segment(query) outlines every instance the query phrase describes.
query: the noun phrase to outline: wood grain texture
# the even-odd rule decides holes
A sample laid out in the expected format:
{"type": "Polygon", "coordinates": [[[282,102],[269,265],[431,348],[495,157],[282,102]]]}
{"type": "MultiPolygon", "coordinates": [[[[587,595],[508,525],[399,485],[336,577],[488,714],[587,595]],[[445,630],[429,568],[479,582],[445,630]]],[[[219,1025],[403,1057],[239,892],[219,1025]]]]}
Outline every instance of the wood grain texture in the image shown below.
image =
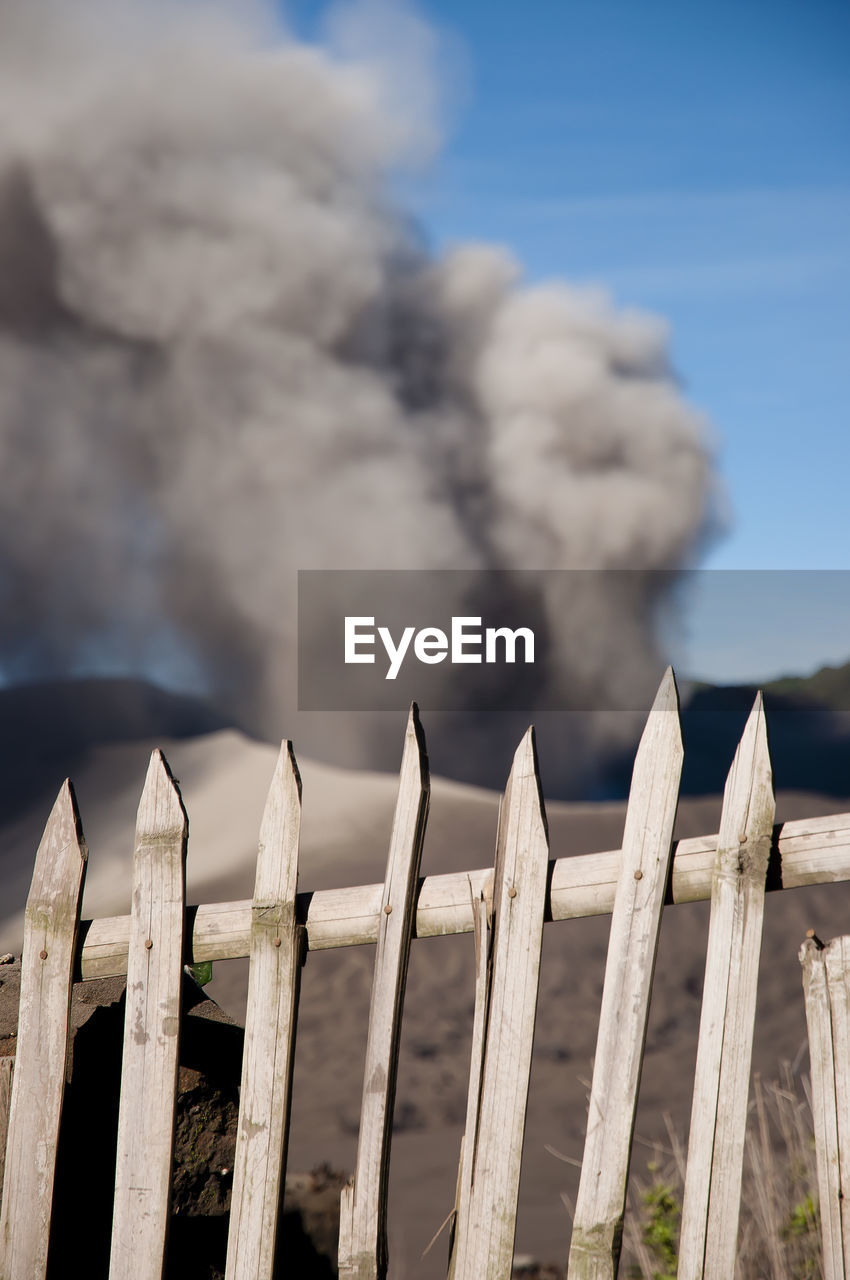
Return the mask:
{"type": "Polygon", "coordinates": [[[185,864],[188,823],[179,792],[161,752],[153,751],[138,812],[135,841],[121,1089],[117,1141],[115,1193],[110,1270],[110,1280],[161,1280],[167,1231],[178,1061],[183,949],[185,864]]]}
{"type": "Polygon", "coordinates": [[[568,1263],[569,1280],[614,1280],[619,1260],[631,1145],[660,923],[669,869],[683,755],[676,686],[672,671],[668,669],[654,702],[637,752],[625,821],[621,867],[611,925],[597,1043],[589,1105],[588,1125],[568,1263]]]}
{"type": "Polygon", "coordinates": [[[2,1192],[5,1168],[6,1145],[8,1130],[12,1082],[14,1067],[14,1057],[1,1057],[0,1062],[0,1192],[2,1192]]]}
{"type": "Polygon", "coordinates": [[[387,1268],[386,1210],[392,1122],[402,1013],[419,869],[429,802],[429,772],[424,737],[414,703],[408,721],[386,875],[382,898],[370,1011],[357,1158],[354,1179],[342,1192],[340,1205],[339,1280],[384,1280],[387,1268]]]}
{"type": "Polygon", "coordinates": [[[517,750],[501,807],[493,880],[491,921],[487,939],[478,938],[478,973],[469,1092],[450,1273],[453,1280],[509,1280],[512,1268],[520,1174],[537,1001],[548,864],[548,840],[533,729],[529,729],[517,750]],[[487,956],[486,983],[482,979],[482,953],[487,956]],[[483,1047],[478,1039],[483,1028],[483,1047]]]}
{"type": "Polygon", "coordinates": [[[301,816],[301,781],[290,742],[283,742],[262,820],[252,916],[251,952],[237,1140],[234,1164],[226,1271],[227,1280],[272,1280],[282,1181],[285,1175],[297,1013],[302,954],[302,928],[296,920],[295,908],[301,816]]]}
{"type": "MultiPolygon", "coordinates": [[[[768,891],[850,880],[850,812],[820,818],[795,820],[774,826],[771,848],[778,873],[767,886],[768,891]]],[[[309,951],[375,943],[379,932],[383,884],[301,893],[297,899],[297,918],[306,928],[309,951]]],[[[554,921],[609,914],[613,909],[622,863],[622,849],[551,860],[548,911],[554,921]]],[[[414,937],[429,937],[472,932],[474,914],[469,891],[470,881],[475,895],[480,894],[492,876],[492,867],[424,877],[419,883],[414,937]]],[[[192,922],[192,960],[196,962],[248,957],[250,950],[252,906],[250,899],[189,908],[192,922]]],[[[669,904],[710,899],[718,833],[679,840],[674,847],[669,904]]],[[[84,978],[118,976],[126,973],[130,918],[125,916],[83,922],[80,964],[84,978]]]]}
{"type": "Polygon", "coordinates": [[[825,948],[813,939],[807,938],[800,950],[810,1053],[812,1096],[823,1251],[824,1276],[828,1280],[841,1280],[850,1275],[850,1215],[845,1208],[850,1190],[850,1083],[847,1066],[850,1061],[850,936],[832,939],[825,948]]]}
{"type": "Polygon", "coordinates": [[[760,952],[764,909],[765,884],[775,812],[775,802],[762,699],[758,694],[726,781],[715,868],[679,1249],[679,1280],[726,1280],[734,1274],[760,952]]]}
{"type": "Polygon", "coordinates": [[[476,1133],[484,1066],[485,1040],[489,1004],[491,931],[490,911],[485,896],[481,894],[474,901],[475,991],[469,1081],[464,1134],[470,1135],[469,1142],[462,1136],[459,1160],[456,1198],[450,1237],[448,1278],[454,1280],[460,1273],[458,1269],[460,1243],[465,1242],[469,1229],[476,1133]]]}
{"type": "Polygon", "coordinates": [[[39,846],[25,917],[16,1059],[10,1101],[0,1233],[0,1274],[4,1280],[40,1280],[46,1269],[56,1153],[65,1081],[68,1029],[77,925],[87,855],[71,783],[66,782],[60,791],[39,846]]]}
{"type": "Polygon", "coordinates": [[[835,1066],[835,1091],[838,1137],[841,1216],[842,1267],[844,1276],[850,1271],[850,1209],[846,1208],[850,1192],[850,937],[844,936],[833,941],[825,950],[825,958],[832,1026],[832,1041],[835,1066]]]}

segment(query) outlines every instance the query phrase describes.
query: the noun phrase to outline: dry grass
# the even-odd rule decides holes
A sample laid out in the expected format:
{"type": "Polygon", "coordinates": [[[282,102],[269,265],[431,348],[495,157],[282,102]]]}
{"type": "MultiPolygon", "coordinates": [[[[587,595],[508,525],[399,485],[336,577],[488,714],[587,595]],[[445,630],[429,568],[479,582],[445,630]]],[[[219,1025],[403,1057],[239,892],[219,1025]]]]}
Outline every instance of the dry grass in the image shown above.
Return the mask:
{"type": "MultiPolygon", "coordinates": [[[[823,1273],[814,1142],[809,1081],[787,1064],[783,1064],[777,1081],[767,1082],[755,1076],[746,1140],[736,1280],[822,1280],[823,1273]]],[[[642,1280],[675,1280],[678,1225],[684,1182],[686,1147],[668,1119],[666,1143],[652,1143],[642,1176],[632,1176],[620,1274],[642,1280]]]]}

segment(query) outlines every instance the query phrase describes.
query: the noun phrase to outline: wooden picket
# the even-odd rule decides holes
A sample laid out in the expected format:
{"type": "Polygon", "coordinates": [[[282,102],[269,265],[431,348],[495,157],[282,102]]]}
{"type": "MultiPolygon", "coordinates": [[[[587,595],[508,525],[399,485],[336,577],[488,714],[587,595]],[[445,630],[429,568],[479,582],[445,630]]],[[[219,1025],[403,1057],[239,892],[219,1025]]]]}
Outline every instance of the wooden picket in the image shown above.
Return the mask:
{"type": "Polygon", "coordinates": [[[274,1266],[281,1183],[285,1175],[303,933],[295,914],[301,810],[301,781],[290,742],[283,742],[262,821],[254,897],[251,954],[240,1101],[226,1267],[226,1280],[271,1280],[274,1266]]]}
{"type": "Polygon", "coordinates": [[[121,1091],[119,1111],[110,1280],[161,1280],[167,1230],[178,1062],[183,950],[185,864],[188,824],[179,791],[160,751],[153,752],[138,812],[134,857],[131,934],[129,944],[121,1091]]]}
{"type": "Polygon", "coordinates": [[[66,1052],[76,934],[87,854],[73,790],[67,782],[58,795],[37,853],[32,884],[26,907],[17,1049],[9,1112],[2,1210],[0,1214],[0,1274],[4,1280],[40,1280],[46,1271],[56,1154],[65,1078],[66,1052]]]}
{"type": "Polygon", "coordinates": [[[800,950],[811,1061],[812,1095],[825,1275],[826,1280],[841,1280],[850,1275],[850,1214],[846,1207],[850,1189],[850,1033],[850,937],[838,937],[825,945],[813,936],[805,940],[800,950]]]}
{"type": "Polygon", "coordinates": [[[762,699],[758,694],[726,782],[716,860],[679,1251],[679,1280],[727,1280],[734,1272],[751,1060],[766,878],[775,810],[775,803],[762,699]]]}
{"type": "Polygon", "coordinates": [[[12,1082],[14,1067],[14,1057],[1,1057],[0,1062],[0,1189],[2,1189],[5,1175],[6,1145],[8,1129],[12,1082]]]}
{"type": "MultiPolygon", "coordinates": [[[[488,913],[486,985],[478,982],[473,1059],[470,1086],[459,1186],[463,1193],[459,1200],[450,1270],[453,1280],[471,1280],[484,1275],[490,1280],[509,1280],[512,1264],[520,1170],[537,999],[548,859],[548,839],[532,728],[517,749],[500,812],[492,892],[492,911],[488,913]],[[475,1043],[483,1026],[483,1045],[475,1043]]],[[[479,940],[479,972],[484,941],[479,940]]]]}
{"type": "Polygon", "coordinates": [[[470,1067],[464,1134],[461,1140],[455,1203],[450,1234],[449,1261],[449,1280],[454,1280],[458,1273],[458,1224],[469,1220],[474,1158],[474,1147],[468,1152],[467,1135],[474,1135],[477,1127],[481,1080],[483,1073],[486,1029],[490,988],[489,977],[490,973],[489,952],[491,937],[487,902],[482,892],[474,901],[475,990],[470,1067]]]}
{"type": "MultiPolygon", "coordinates": [[[[31,1280],[45,1275],[65,1067],[72,976],[128,975],[110,1276],[115,1280],[161,1280],[166,1251],[183,963],[250,955],[248,1007],[227,1259],[227,1280],[271,1280],[287,1142],[301,964],[308,950],[377,942],[356,1171],[341,1199],[340,1274],[348,1280],[384,1280],[388,1273],[386,1215],[393,1106],[410,939],[474,931],[476,967],[469,1092],[450,1237],[449,1280],[509,1280],[511,1268],[544,921],[610,913],[612,918],[583,1165],[568,1264],[570,1280],[616,1277],[632,1136],[659,928],[664,904],[712,899],[680,1248],[680,1280],[733,1275],[759,953],[766,891],[850,880],[850,813],[776,825],[762,698],[753,707],[727,780],[719,834],[672,842],[683,755],[674,676],[665,674],[637,753],[620,851],[550,860],[533,730],[519,744],[500,811],[494,868],[419,878],[430,787],[424,737],[415,706],[408,720],[385,883],[299,895],[297,887],[302,788],[291,744],[283,744],[265,807],[253,901],[194,907],[191,937],[184,937],[187,819],[177,787],[160,752],[153,754],[138,813],[131,916],[78,922],[86,849],[70,784],[62,788],[39,847],[26,917],[16,1058],[0,1058],[0,1178],[0,1278],[31,1280]]],[[[844,1212],[850,1169],[850,936],[824,945],[810,937],[801,952],[809,1034],[826,1276],[850,1279],[850,1216],[844,1212]]]]}
{"type": "Polygon", "coordinates": [[[612,918],[590,1099],[587,1132],[568,1263],[569,1280],[599,1280],[616,1276],[621,1245],[630,1153],[660,923],[669,868],[683,754],[676,685],[670,669],[660,686],[637,752],[624,827],[622,864],[612,918]]]}
{"type": "Polygon", "coordinates": [[[402,1012],[418,876],[430,795],[428,761],[416,704],[409,713],[381,910],[382,919],[377,945],[368,1032],[360,1126],[355,1176],[342,1192],[340,1207],[339,1274],[347,1280],[385,1280],[388,1258],[386,1230],[386,1211],[392,1123],[402,1012]]]}

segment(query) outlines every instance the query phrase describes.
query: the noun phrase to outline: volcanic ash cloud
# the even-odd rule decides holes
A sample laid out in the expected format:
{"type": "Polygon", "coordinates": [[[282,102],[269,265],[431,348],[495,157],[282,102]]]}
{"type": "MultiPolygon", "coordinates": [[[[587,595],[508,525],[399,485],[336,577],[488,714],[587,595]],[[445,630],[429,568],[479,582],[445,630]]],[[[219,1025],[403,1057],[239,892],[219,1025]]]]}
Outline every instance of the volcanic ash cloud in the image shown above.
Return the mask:
{"type": "MultiPolygon", "coordinates": [[[[603,296],[557,284],[523,288],[516,263],[502,250],[470,244],[437,258],[387,193],[387,176],[426,135],[428,125],[389,108],[378,63],[345,61],[282,33],[261,5],[143,4],[7,0],[0,9],[0,498],[2,540],[0,667],[8,679],[119,670],[196,683],[260,734],[293,736],[322,751],[321,728],[294,713],[295,571],[299,568],[675,568],[693,561],[711,520],[713,480],[701,422],[681,397],[669,371],[664,327],[651,317],[615,311],[603,296]]],[[[638,679],[654,669],[657,578],[649,576],[626,599],[602,601],[589,591],[569,610],[555,591],[543,602],[560,645],[546,667],[552,683],[638,679]]],[[[370,730],[358,719],[332,735],[350,763],[375,761],[370,730]]]]}

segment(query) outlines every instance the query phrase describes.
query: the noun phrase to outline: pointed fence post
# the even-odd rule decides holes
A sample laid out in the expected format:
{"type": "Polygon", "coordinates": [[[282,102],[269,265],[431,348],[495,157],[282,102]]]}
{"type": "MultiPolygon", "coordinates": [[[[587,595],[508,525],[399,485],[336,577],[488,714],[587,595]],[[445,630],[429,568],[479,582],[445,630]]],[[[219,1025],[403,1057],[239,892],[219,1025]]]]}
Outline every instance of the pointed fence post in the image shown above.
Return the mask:
{"type": "Polygon", "coordinates": [[[842,1280],[850,1275],[850,1213],[845,1209],[850,1195],[850,1053],[850,936],[835,938],[825,946],[810,935],[800,949],[809,1043],[812,1084],[812,1106],[814,1122],[823,1249],[824,1276],[831,1280],[842,1280]]]}
{"type": "Polygon", "coordinates": [[[529,729],[517,750],[500,812],[492,896],[492,918],[483,937],[484,914],[480,903],[476,915],[477,976],[470,1086],[458,1184],[457,1209],[449,1274],[453,1280],[508,1280],[511,1276],[522,1153],[536,1011],[548,870],[548,839],[533,729],[529,729]]]}
{"type": "Polygon", "coordinates": [[[775,803],[762,695],[758,693],[726,782],[712,889],[711,912],[679,1249],[679,1280],[728,1280],[735,1270],[741,1185],[766,880],[775,814],[775,803]]]}
{"type": "Polygon", "coordinates": [[[0,1274],[4,1280],[40,1280],[46,1269],[57,1145],[65,1081],[68,1030],[76,937],[87,854],[73,790],[66,780],[55,803],[38,850],[25,916],[17,1047],[11,1094],[0,1229],[0,1274]]]}
{"type": "Polygon", "coordinates": [[[410,943],[414,922],[419,869],[429,802],[429,775],[424,736],[415,703],[409,714],[382,902],[371,1001],[356,1170],[353,1180],[342,1191],[340,1206],[339,1280],[384,1280],[387,1268],[386,1210],[392,1124],[402,1012],[410,943]]]}
{"type": "Polygon", "coordinates": [[[630,1154],[659,931],[669,869],[683,755],[677,693],[673,671],[669,668],[661,683],[637,751],[624,828],[621,868],[613,908],[584,1152],[568,1264],[568,1280],[613,1280],[619,1261],[630,1154]]]}
{"type": "Polygon", "coordinates": [[[290,741],[283,741],[262,822],[252,914],[248,1000],[226,1268],[227,1280],[271,1280],[274,1265],[281,1187],[285,1172],[303,936],[295,911],[301,814],[301,781],[290,741]]]}
{"type": "Polygon", "coordinates": [[[186,848],[188,823],[178,788],[160,751],[153,751],[139,808],[136,828],[121,1089],[118,1126],[115,1195],[109,1280],[161,1280],[169,1213],[170,1176],[173,1145],[182,978],[186,848]]]}

